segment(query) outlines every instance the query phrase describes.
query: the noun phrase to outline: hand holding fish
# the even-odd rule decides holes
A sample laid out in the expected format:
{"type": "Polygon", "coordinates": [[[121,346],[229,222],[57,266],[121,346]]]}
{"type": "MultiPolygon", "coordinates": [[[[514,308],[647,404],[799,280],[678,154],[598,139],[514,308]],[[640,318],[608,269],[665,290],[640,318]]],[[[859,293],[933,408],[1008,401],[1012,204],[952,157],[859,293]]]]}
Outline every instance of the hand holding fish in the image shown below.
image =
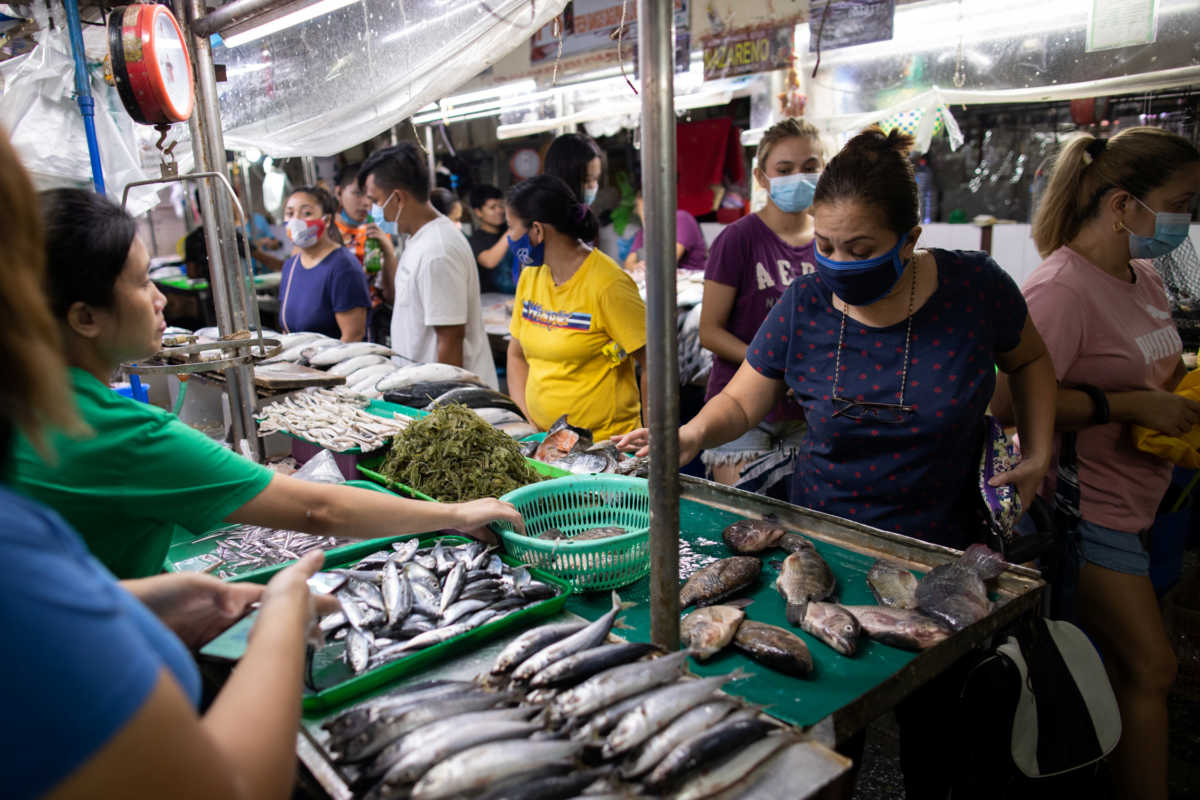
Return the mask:
{"type": "Polygon", "coordinates": [[[206,644],[245,615],[263,594],[263,586],[247,583],[226,583],[212,576],[195,573],[184,573],[125,581],[121,584],[150,610],[190,648],[197,649],[206,644]]]}
{"type": "MultiPolygon", "coordinates": [[[[648,428],[640,428],[612,440],[612,445],[622,452],[634,452],[637,457],[646,457],[649,453],[649,443],[650,439],[648,428]]],[[[690,425],[684,425],[679,430],[679,465],[683,466],[689,463],[699,454],[701,447],[701,440],[691,432],[690,425]]]]}
{"type": "Polygon", "coordinates": [[[293,564],[275,575],[262,591],[259,617],[250,635],[254,635],[269,616],[301,609],[306,630],[315,626],[319,616],[337,611],[341,607],[336,597],[329,595],[315,595],[307,582],[324,564],[324,551],[314,549],[293,564]]]}
{"type": "MultiPolygon", "coordinates": [[[[479,529],[487,530],[485,526],[492,522],[501,521],[510,523],[517,533],[525,534],[524,522],[520,514],[512,504],[493,498],[484,498],[477,500],[455,504],[452,508],[460,517],[458,528],[471,533],[474,538],[483,540],[485,538],[474,534],[479,529]]],[[[493,535],[491,542],[496,541],[493,535]]]]}
{"type": "Polygon", "coordinates": [[[1049,466],[1049,459],[1032,456],[1026,456],[1012,469],[995,476],[989,481],[989,485],[996,486],[1012,484],[1016,489],[1021,501],[1021,509],[1028,510],[1035,497],[1049,466]]]}

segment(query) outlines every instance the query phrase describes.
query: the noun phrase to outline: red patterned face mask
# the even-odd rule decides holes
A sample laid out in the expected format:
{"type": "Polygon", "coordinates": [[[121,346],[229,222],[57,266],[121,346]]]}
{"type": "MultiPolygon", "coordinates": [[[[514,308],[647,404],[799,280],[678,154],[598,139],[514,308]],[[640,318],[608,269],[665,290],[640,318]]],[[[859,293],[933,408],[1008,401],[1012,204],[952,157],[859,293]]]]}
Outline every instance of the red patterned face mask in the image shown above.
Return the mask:
{"type": "Polygon", "coordinates": [[[299,248],[306,248],[315,245],[326,232],[326,224],[324,218],[312,219],[305,219],[293,218],[287,222],[287,231],[289,239],[299,248]]]}

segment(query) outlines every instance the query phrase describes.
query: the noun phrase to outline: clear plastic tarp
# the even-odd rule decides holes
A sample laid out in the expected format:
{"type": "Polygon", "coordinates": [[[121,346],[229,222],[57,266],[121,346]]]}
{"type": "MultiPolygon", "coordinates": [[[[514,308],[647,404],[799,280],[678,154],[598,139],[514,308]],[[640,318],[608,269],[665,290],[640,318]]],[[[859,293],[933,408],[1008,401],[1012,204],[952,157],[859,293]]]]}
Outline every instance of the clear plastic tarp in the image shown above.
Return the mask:
{"type": "MultiPolygon", "coordinates": [[[[943,124],[956,144],[949,110],[961,104],[1031,103],[1155,90],[1200,83],[1200,51],[1194,46],[1200,32],[1200,0],[1158,0],[1154,43],[1088,51],[1088,39],[1094,0],[1016,0],[1000,3],[989,0],[932,0],[897,6],[892,40],[822,51],[816,76],[809,79],[818,57],[803,47],[799,66],[808,82],[808,116],[838,140],[872,123],[892,120],[913,125],[921,152],[927,149],[931,137],[943,124]]],[[[745,144],[755,144],[762,130],[750,130],[742,137],[745,144]]],[[[797,41],[808,42],[809,24],[797,26],[797,41]]],[[[1120,3],[1094,3],[1102,14],[1120,3]]]]}
{"type": "Polygon", "coordinates": [[[388,130],[430,103],[444,97],[519,46],[562,11],[567,0],[361,0],[298,25],[231,47],[214,47],[214,61],[227,66],[228,81],[218,86],[226,146],[235,149],[255,148],[273,156],[330,156],[388,130]]]}

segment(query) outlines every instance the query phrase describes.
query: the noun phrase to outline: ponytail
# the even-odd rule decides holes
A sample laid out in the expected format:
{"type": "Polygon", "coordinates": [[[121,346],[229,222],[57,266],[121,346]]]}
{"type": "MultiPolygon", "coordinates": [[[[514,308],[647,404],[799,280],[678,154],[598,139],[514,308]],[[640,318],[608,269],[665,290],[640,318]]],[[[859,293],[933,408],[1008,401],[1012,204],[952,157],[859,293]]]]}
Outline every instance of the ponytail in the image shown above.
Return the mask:
{"type": "Polygon", "coordinates": [[[1166,182],[1184,165],[1200,160],[1200,152],[1184,138],[1157,128],[1134,126],[1107,140],[1099,139],[1089,134],[1079,134],[1066,143],[1055,158],[1050,178],[1034,216],[1031,235],[1043,258],[1076,238],[1085,223],[1098,214],[1104,194],[1113,189],[1122,189],[1139,199],[1166,182]]]}
{"type": "Polygon", "coordinates": [[[542,222],[563,234],[587,243],[594,242],[598,237],[599,221],[587,205],[583,204],[561,179],[548,175],[540,175],[522,182],[510,189],[506,202],[528,228],[533,222],[542,222]]]}

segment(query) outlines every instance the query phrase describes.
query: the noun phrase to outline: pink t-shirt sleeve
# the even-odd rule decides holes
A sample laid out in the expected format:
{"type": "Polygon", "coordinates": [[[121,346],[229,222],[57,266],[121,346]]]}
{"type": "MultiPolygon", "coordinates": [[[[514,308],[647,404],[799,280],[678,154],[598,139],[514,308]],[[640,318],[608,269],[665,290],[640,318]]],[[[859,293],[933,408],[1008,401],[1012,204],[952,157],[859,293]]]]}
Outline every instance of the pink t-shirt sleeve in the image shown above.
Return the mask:
{"type": "Polygon", "coordinates": [[[1077,296],[1074,289],[1051,280],[1028,285],[1024,292],[1030,316],[1045,344],[1053,362],[1057,379],[1061,381],[1080,355],[1085,337],[1084,302],[1077,296]]]}

